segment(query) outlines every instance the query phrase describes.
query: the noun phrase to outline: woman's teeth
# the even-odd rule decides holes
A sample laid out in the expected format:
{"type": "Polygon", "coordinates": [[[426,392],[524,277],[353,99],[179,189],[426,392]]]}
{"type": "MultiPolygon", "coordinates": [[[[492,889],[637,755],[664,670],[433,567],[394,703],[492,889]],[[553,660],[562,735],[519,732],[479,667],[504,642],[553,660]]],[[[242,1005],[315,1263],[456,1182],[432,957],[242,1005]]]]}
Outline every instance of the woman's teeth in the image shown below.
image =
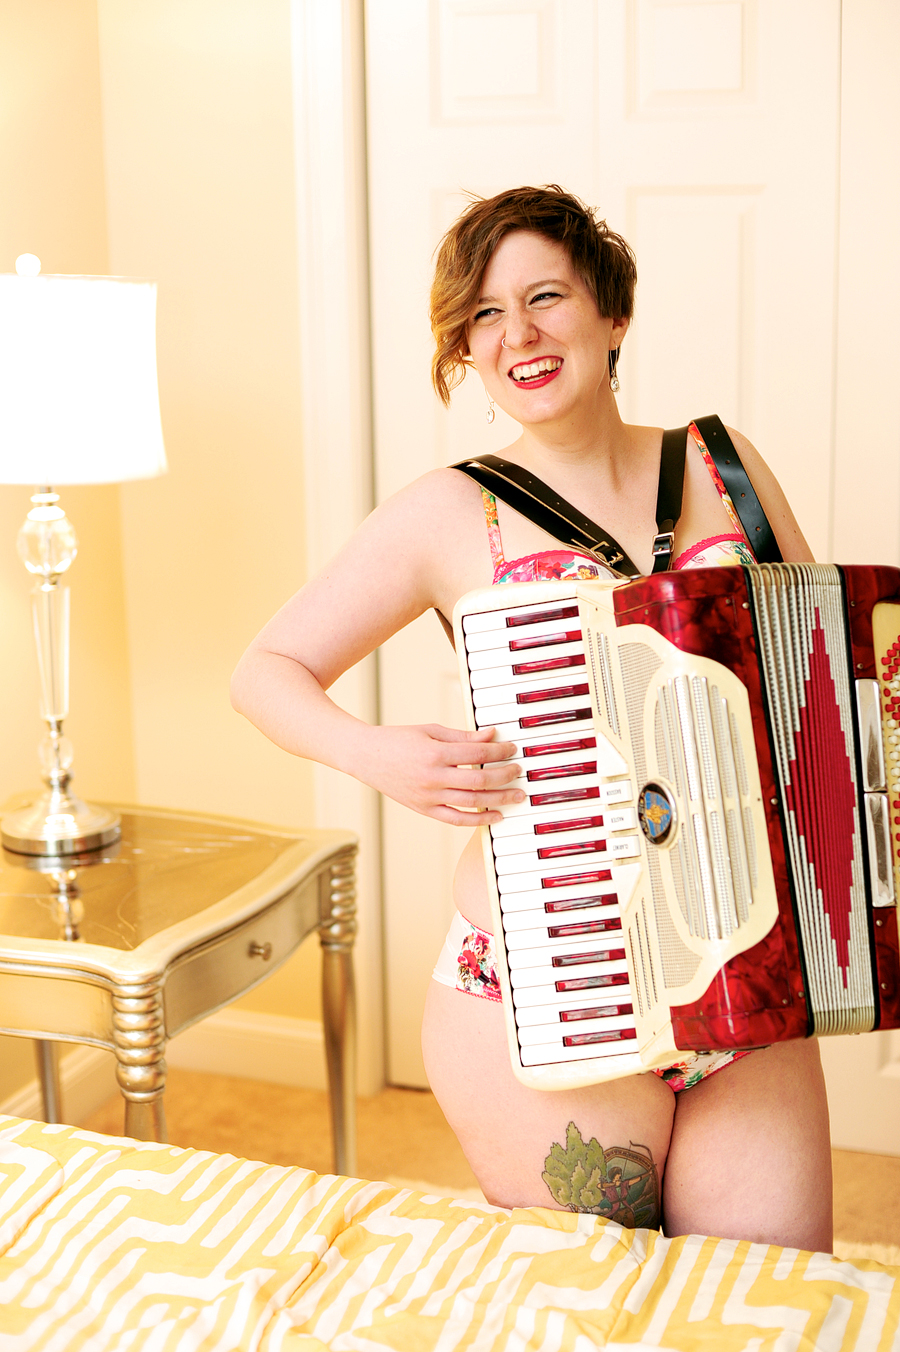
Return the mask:
{"type": "Polygon", "coordinates": [[[511,372],[513,379],[518,382],[526,381],[556,370],[562,365],[561,359],[552,358],[538,361],[530,364],[517,367],[511,372]]]}

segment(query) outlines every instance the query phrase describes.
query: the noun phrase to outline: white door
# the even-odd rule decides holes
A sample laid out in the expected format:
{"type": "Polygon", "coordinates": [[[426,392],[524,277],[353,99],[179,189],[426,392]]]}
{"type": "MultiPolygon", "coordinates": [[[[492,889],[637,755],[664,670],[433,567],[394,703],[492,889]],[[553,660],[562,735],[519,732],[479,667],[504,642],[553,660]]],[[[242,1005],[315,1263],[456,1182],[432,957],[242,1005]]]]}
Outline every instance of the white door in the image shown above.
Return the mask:
{"type": "MultiPolygon", "coordinates": [[[[827,556],[833,484],[833,421],[840,61],[840,0],[512,0],[368,0],[368,119],[377,494],[381,499],[433,466],[505,446],[515,433],[505,416],[487,426],[484,395],[477,378],[469,377],[447,415],[430,392],[427,302],[432,250],[470,191],[484,196],[517,184],[559,182],[598,209],[634,246],[640,270],[636,320],[622,354],[620,407],[628,420],[674,426],[713,411],[754,439],[781,479],[817,555],[827,556]]],[[[385,803],[384,864],[389,1078],[396,1084],[425,1085],[418,1030],[428,978],[451,916],[450,876],[463,834],[385,803]]],[[[383,648],[380,671],[382,721],[461,723],[455,659],[434,617],[426,617],[383,648]]]]}

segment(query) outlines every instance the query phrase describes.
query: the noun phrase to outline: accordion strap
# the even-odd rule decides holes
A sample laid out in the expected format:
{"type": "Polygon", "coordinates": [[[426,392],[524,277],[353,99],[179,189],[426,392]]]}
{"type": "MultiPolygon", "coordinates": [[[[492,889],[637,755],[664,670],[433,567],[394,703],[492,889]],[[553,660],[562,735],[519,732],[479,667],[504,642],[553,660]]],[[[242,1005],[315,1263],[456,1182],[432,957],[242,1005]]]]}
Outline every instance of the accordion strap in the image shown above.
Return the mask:
{"type": "MultiPolygon", "coordinates": [[[[609,568],[625,577],[640,577],[640,571],[614,537],[555,492],[547,484],[517,464],[492,455],[466,459],[453,465],[556,539],[595,556],[609,568]]],[[[735,448],[720,419],[714,414],[694,420],[726,489],[758,562],[780,562],[782,557],[775,536],[735,448]]],[[[657,533],[653,542],[653,574],[664,572],[671,566],[675,526],[681,516],[688,427],[663,431],[656,513],[657,533]]]]}
{"type": "Polygon", "coordinates": [[[640,571],[613,537],[555,492],[546,483],[517,465],[492,454],[460,461],[451,467],[460,470],[556,539],[595,556],[613,571],[628,577],[640,577],[640,571]]]}
{"type": "Polygon", "coordinates": [[[731,500],[758,563],[782,562],[782,555],[773,531],[731,439],[717,414],[695,419],[695,424],[701,435],[731,500]]]}
{"type": "Polygon", "coordinates": [[[663,432],[656,512],[657,531],[652,550],[654,562],[652,572],[656,574],[668,570],[672,561],[675,525],[681,516],[688,427],[663,432]]]}

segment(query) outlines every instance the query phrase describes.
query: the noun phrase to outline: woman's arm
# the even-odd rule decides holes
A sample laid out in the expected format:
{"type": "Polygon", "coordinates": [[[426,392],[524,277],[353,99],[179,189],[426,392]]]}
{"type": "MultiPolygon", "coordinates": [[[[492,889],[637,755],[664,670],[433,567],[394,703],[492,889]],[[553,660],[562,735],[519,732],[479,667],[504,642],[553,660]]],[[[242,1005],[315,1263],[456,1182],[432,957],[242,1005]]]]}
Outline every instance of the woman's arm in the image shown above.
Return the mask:
{"type": "Polygon", "coordinates": [[[803,535],[777,479],[754,446],[745,436],[731,428],[727,428],[762,507],[771,525],[785,562],[814,562],[813,555],[803,535]]]}
{"type": "Polygon", "coordinates": [[[428,608],[447,604],[446,576],[466,527],[454,523],[458,474],[446,485],[443,471],[426,477],[376,510],[330,564],[280,610],[253,641],[237,666],[232,683],[232,704],[272,740],[291,753],[343,770],[416,811],[453,824],[472,825],[472,809],[485,813],[480,822],[500,821],[498,806],[524,797],[506,787],[517,773],[506,761],[514,752],[513,744],[495,742],[492,731],[469,732],[430,725],[411,727],[372,727],[342,710],[325,693],[336,678],[428,608]]]}

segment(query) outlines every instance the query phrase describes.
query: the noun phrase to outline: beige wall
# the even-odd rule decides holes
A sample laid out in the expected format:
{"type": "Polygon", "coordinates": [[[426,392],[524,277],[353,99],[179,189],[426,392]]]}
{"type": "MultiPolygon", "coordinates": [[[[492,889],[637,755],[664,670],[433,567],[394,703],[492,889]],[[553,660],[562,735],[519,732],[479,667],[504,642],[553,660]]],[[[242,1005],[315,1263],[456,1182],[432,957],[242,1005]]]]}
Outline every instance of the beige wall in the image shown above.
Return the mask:
{"type": "MultiPolygon", "coordinates": [[[[231,710],[227,689],[231,670],[250,637],[305,578],[289,11],[288,0],[166,0],[138,5],[98,0],[111,271],[157,279],[160,398],[170,471],[164,479],[122,487],[123,541],[133,688],[137,794],[140,802],[226,813],[290,825],[312,821],[312,778],[308,767],[277,750],[231,710]]],[[[275,979],[240,1003],[251,1009],[307,1018],[319,1017],[318,957],[314,940],[275,979]]]]}
{"type": "MultiPolygon", "coordinates": [[[[170,471],[164,479],[119,487],[66,489],[64,502],[82,543],[71,577],[73,600],[72,714],[66,728],[75,743],[79,790],[85,794],[296,824],[313,820],[310,768],[276,750],[229,708],[229,673],[247,641],[303,579],[304,559],[289,11],[289,0],[98,0],[0,0],[0,271],[11,271],[18,252],[36,252],[47,270],[151,277],[158,282],[158,345],[161,407],[170,471]]],[[[26,490],[0,487],[0,616],[4,637],[0,684],[4,722],[0,799],[37,784],[36,742],[41,735],[25,573],[15,554],[15,535],[28,507],[26,490]]],[[[318,1018],[318,960],[313,940],[268,984],[241,1002],[258,1011],[318,1018]]],[[[24,1041],[1,1038],[0,1101],[33,1075],[31,1050],[24,1041]]]]}
{"type": "MultiPolygon", "coordinates": [[[[13,272],[16,257],[27,250],[41,257],[44,272],[107,273],[108,261],[102,151],[96,16],[94,0],[37,0],[0,2],[0,107],[0,271],[13,272]]],[[[95,798],[132,798],[135,791],[133,746],[121,557],[119,491],[115,486],[65,489],[62,501],[79,535],[80,553],[70,575],[73,620],[71,674],[72,713],[66,728],[75,746],[77,789],[95,798]]],[[[37,674],[31,630],[29,578],[15,551],[15,538],[29,507],[27,489],[0,485],[0,707],[3,711],[0,799],[39,786],[36,748],[43,731],[38,712],[37,674]]],[[[0,1038],[0,1100],[34,1075],[31,1046],[20,1039],[0,1038]]]]}

